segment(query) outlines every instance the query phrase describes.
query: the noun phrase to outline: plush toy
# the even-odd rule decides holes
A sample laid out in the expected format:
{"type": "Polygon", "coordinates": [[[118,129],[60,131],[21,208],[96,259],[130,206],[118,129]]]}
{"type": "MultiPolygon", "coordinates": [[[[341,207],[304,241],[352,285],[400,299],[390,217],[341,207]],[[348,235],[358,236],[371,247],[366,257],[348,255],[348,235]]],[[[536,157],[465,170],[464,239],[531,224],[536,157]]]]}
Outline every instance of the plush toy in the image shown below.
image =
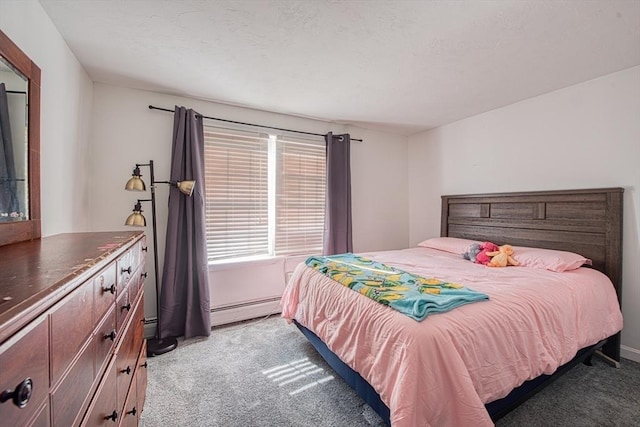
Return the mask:
{"type": "Polygon", "coordinates": [[[485,242],[480,245],[480,252],[476,256],[476,263],[484,265],[488,265],[491,260],[491,258],[488,253],[497,251],[499,248],[497,245],[491,242],[485,242]]]}
{"type": "Polygon", "coordinates": [[[490,242],[485,242],[481,244],[475,243],[471,244],[467,252],[463,253],[463,258],[471,261],[475,263],[480,264],[486,265],[490,262],[491,258],[487,256],[487,252],[496,251],[498,250],[498,246],[490,242]]]}
{"type": "Polygon", "coordinates": [[[478,254],[481,250],[481,248],[480,244],[476,243],[472,243],[467,251],[468,252],[463,253],[463,258],[471,261],[475,263],[478,254]]]}
{"type": "Polygon", "coordinates": [[[489,252],[485,255],[492,257],[490,262],[486,265],[492,267],[505,267],[509,265],[513,265],[515,266],[519,265],[519,262],[512,258],[514,252],[513,248],[509,245],[504,245],[499,247],[498,251],[489,252]]]}

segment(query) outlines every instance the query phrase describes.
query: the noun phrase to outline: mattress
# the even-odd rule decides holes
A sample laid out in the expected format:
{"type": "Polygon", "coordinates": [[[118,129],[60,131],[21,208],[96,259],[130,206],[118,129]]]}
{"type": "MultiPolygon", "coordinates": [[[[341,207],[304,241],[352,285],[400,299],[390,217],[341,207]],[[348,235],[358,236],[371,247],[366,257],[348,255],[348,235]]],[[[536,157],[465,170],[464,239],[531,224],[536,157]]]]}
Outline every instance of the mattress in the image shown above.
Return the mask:
{"type": "Polygon", "coordinates": [[[362,376],[375,390],[390,410],[390,420],[394,427],[466,425],[493,425],[484,405],[505,396],[513,389],[528,380],[551,373],[574,357],[579,349],[592,345],[620,331],[622,327],[622,317],[613,285],[604,274],[589,268],[581,268],[561,273],[526,267],[490,268],[464,260],[458,255],[432,249],[419,247],[404,250],[368,253],[361,255],[414,274],[458,283],[488,295],[490,300],[464,305],[446,313],[432,315],[418,322],[388,307],[356,293],[303,264],[297,267],[282,296],[283,318],[296,321],[313,332],[343,361],[362,376]]]}

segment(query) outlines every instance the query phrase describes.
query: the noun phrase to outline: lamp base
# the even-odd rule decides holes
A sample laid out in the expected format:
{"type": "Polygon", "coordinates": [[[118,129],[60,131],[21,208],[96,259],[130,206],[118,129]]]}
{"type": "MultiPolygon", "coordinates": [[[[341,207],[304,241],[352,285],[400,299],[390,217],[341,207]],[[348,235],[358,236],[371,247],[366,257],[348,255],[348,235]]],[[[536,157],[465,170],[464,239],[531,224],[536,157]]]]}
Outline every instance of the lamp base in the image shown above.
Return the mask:
{"type": "Polygon", "coordinates": [[[177,348],[178,344],[177,339],[172,337],[161,339],[155,338],[147,339],[147,357],[152,357],[164,354],[169,352],[177,348]]]}

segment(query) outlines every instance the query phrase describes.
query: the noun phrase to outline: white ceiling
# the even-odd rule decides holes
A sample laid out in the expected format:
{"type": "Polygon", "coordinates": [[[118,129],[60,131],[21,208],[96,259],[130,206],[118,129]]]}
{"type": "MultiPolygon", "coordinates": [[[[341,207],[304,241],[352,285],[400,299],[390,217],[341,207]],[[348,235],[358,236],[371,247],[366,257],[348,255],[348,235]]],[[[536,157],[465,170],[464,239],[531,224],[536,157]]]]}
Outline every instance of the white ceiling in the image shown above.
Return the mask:
{"type": "Polygon", "coordinates": [[[202,99],[400,133],[408,135],[640,64],[640,0],[537,0],[397,1],[249,0],[240,1],[170,0],[40,0],[41,4],[93,81],[202,99]]]}

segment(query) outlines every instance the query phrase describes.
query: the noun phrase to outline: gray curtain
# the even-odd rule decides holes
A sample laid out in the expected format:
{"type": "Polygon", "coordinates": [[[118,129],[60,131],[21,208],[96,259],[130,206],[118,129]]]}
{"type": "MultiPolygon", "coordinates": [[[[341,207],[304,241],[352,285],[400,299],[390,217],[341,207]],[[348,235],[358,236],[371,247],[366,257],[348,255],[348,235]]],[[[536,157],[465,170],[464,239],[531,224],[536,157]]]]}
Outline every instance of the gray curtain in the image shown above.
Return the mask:
{"type": "MultiPolygon", "coordinates": [[[[9,115],[8,101],[5,84],[0,82],[0,214],[8,214],[20,212],[19,200],[17,194],[17,188],[13,143],[10,126],[9,115]]],[[[0,221],[14,219],[7,216],[0,216],[0,221]]]]}
{"type": "Polygon", "coordinates": [[[350,134],[334,135],[330,132],[325,136],[327,157],[327,186],[323,248],[323,255],[329,255],[352,252],[352,229],[350,155],[350,134]]]}
{"type": "Polygon", "coordinates": [[[206,247],[205,222],[204,159],[203,125],[201,118],[195,111],[176,106],[174,116],[174,125],[170,181],[195,180],[196,184],[191,197],[184,195],[176,187],[171,187],[169,199],[169,208],[160,304],[161,315],[159,329],[161,338],[184,336],[186,338],[197,336],[209,336],[211,331],[208,265],[206,247]]]}

